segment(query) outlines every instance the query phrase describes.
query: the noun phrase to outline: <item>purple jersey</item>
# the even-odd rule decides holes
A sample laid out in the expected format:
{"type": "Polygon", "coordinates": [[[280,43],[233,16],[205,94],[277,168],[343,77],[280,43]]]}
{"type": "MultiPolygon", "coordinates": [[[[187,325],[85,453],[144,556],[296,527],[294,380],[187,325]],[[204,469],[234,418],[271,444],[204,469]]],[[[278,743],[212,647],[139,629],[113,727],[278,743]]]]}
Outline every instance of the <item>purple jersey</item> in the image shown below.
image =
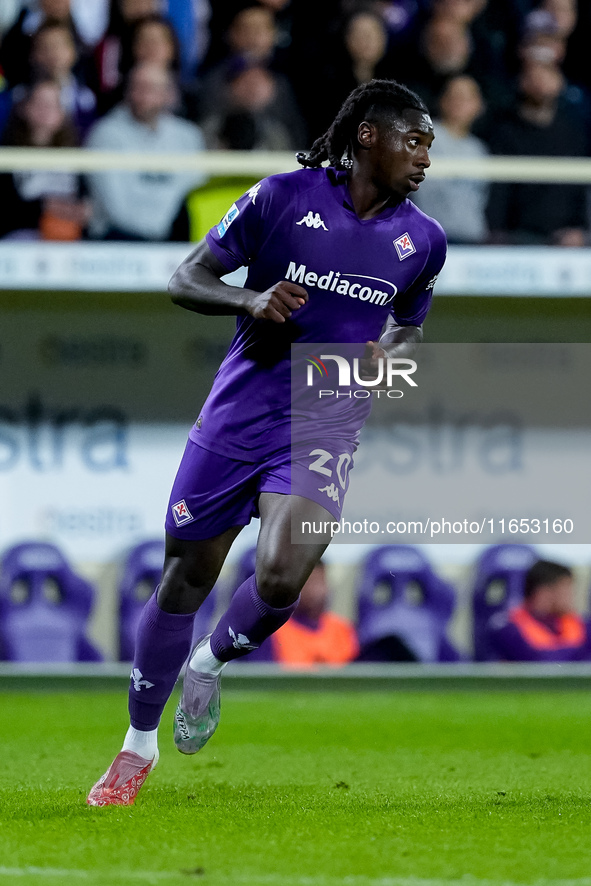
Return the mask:
{"type": "Polygon", "coordinates": [[[297,342],[363,343],[378,339],[389,314],[401,325],[421,325],[429,309],[434,282],[445,261],[446,242],[442,227],[407,200],[371,219],[363,220],[356,215],[348,189],[346,173],[322,168],[306,169],[267,178],[249,190],[228,211],[223,220],[207,234],[208,246],[228,271],[248,266],[247,288],[262,292],[282,280],[297,282],[307,290],[310,301],[283,324],[241,316],[228,353],[216,375],[212,390],[190,435],[195,442],[227,457],[253,461],[290,446],[290,346],[297,342]]]}

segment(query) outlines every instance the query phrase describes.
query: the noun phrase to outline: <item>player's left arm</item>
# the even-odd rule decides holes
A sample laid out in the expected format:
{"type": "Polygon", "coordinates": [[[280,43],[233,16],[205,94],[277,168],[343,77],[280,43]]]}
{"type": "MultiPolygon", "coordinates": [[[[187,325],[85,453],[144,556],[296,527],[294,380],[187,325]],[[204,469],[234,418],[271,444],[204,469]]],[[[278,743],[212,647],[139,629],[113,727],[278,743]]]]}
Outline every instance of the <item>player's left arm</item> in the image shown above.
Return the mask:
{"type": "Polygon", "coordinates": [[[423,325],[415,325],[401,326],[397,322],[391,315],[386,322],[384,329],[379,339],[378,344],[388,357],[410,357],[415,353],[418,347],[423,340],[423,325]]]}

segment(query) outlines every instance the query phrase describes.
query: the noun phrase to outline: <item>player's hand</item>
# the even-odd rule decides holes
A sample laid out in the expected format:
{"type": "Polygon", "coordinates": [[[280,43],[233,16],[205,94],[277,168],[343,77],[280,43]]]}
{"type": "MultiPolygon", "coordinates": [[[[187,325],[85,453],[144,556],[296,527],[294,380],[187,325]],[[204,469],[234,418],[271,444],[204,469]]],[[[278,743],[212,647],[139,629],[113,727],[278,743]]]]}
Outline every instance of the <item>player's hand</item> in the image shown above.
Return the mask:
{"type": "Polygon", "coordinates": [[[293,312],[299,310],[308,300],[308,293],[304,288],[294,283],[286,281],[281,281],[262,293],[257,293],[255,297],[247,306],[248,312],[256,319],[264,319],[279,323],[283,323],[292,316],[293,312]]]}
{"type": "MultiPolygon", "coordinates": [[[[385,358],[387,354],[378,342],[368,341],[365,347],[365,352],[360,361],[359,368],[360,378],[366,381],[371,381],[377,379],[379,372],[379,362],[380,358],[385,358]]],[[[383,377],[380,383],[372,387],[376,390],[385,390],[387,386],[386,383],[386,374],[384,370],[384,364],[382,364],[383,377]]]]}

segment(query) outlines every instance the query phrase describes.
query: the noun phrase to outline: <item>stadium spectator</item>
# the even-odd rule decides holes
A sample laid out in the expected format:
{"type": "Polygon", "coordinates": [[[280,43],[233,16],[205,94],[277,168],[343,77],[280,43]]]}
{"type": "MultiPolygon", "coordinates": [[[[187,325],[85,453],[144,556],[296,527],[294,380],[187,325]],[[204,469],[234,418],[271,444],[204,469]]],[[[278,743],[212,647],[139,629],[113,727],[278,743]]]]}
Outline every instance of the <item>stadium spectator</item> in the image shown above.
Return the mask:
{"type": "MultiPolygon", "coordinates": [[[[436,179],[429,182],[414,198],[414,202],[425,212],[439,221],[446,232],[449,243],[482,243],[487,239],[488,233],[486,214],[489,187],[484,181],[464,179],[436,179]]],[[[473,78],[466,75],[460,75],[449,80],[440,99],[440,117],[436,124],[437,136],[431,150],[431,157],[478,158],[486,156],[489,152],[484,142],[472,133],[473,124],[483,112],[484,104],[479,86],[473,78]]]]}
{"type": "Polygon", "coordinates": [[[387,56],[388,35],[383,19],[379,14],[370,10],[354,13],[345,23],[338,56],[326,65],[326,70],[322,77],[323,87],[323,102],[307,102],[306,117],[309,130],[315,135],[325,130],[346,96],[357,86],[372,79],[387,76],[388,71],[387,56]]]}
{"type": "Polygon", "coordinates": [[[321,562],[316,566],[302,589],[298,605],[290,619],[262,645],[270,644],[271,659],[287,667],[309,667],[320,664],[333,665],[342,665],[355,659],[359,650],[355,627],[349,620],[330,611],[329,607],[331,594],[327,581],[325,565],[321,562]]]}
{"type": "Polygon", "coordinates": [[[86,46],[93,47],[100,41],[104,34],[108,25],[110,6],[109,0],[75,0],[71,0],[71,13],[78,33],[86,46]]]}
{"type": "Polygon", "coordinates": [[[211,9],[209,0],[169,0],[166,4],[166,14],[175,31],[179,44],[181,76],[183,80],[189,80],[193,77],[207,50],[209,39],[209,30],[208,26],[211,15],[211,9]]]}
{"type": "Polygon", "coordinates": [[[146,16],[160,14],[160,0],[112,0],[111,12],[106,33],[96,48],[94,56],[94,77],[92,85],[96,92],[99,100],[99,108],[102,113],[110,109],[123,98],[124,79],[132,67],[132,42],[134,30],[137,23],[146,16]]]}
{"type": "Polygon", "coordinates": [[[416,90],[427,104],[436,107],[443,88],[450,77],[470,72],[470,62],[473,51],[472,39],[469,30],[462,24],[452,19],[441,16],[432,16],[426,24],[421,34],[419,48],[419,57],[414,73],[411,77],[412,88],[416,90]]]}
{"type": "MultiPolygon", "coordinates": [[[[80,238],[89,217],[89,205],[83,196],[81,178],[71,173],[42,170],[0,174],[0,204],[3,210],[0,222],[0,236],[15,239],[40,239],[72,240],[80,238]]],[[[77,145],[77,134],[62,105],[59,86],[51,81],[41,81],[31,88],[20,102],[15,105],[4,136],[4,144],[15,147],[72,147],[77,145]]]]}
{"type": "MultiPolygon", "coordinates": [[[[261,6],[249,6],[241,10],[232,20],[227,32],[228,51],[225,57],[205,75],[201,83],[198,119],[201,120],[223,111],[227,93],[228,82],[240,71],[248,67],[265,68],[272,72],[276,83],[277,97],[276,105],[286,126],[293,125],[297,127],[300,115],[290,83],[284,74],[282,61],[277,52],[278,33],[274,16],[271,10],[261,6]]],[[[293,137],[298,144],[303,144],[297,131],[293,137]]]]}
{"type": "MultiPolygon", "coordinates": [[[[284,49],[290,45],[293,37],[292,30],[294,16],[303,14],[307,22],[307,28],[311,31],[309,19],[310,4],[314,2],[314,11],[319,5],[313,0],[298,0],[295,4],[289,0],[225,0],[224,4],[212,3],[209,25],[210,42],[206,56],[203,62],[203,70],[209,71],[237,50],[237,41],[245,40],[249,46],[258,41],[256,35],[250,31],[250,23],[258,21],[262,24],[260,39],[261,45],[268,36],[265,21],[270,22],[273,34],[272,55],[279,51],[279,63],[286,61],[284,49]],[[262,12],[258,19],[253,15],[241,16],[244,11],[253,9],[262,12]],[[237,25],[240,33],[237,38],[232,29],[237,25]]],[[[333,8],[333,14],[337,15],[338,0],[323,0],[333,8]]]]}
{"type": "Polygon", "coordinates": [[[53,80],[60,86],[62,103],[67,113],[76,127],[80,136],[84,136],[91,125],[96,120],[97,104],[95,95],[76,74],[78,51],[70,27],[59,22],[48,21],[41,26],[32,39],[31,62],[33,79],[47,78],[53,80]]]}
{"type": "Polygon", "coordinates": [[[521,61],[531,60],[551,64],[562,65],[565,59],[567,44],[566,38],[560,34],[551,16],[546,16],[542,19],[530,20],[518,48],[518,55],[521,61]]]}
{"type": "Polygon", "coordinates": [[[568,38],[567,53],[564,65],[565,75],[573,82],[591,91],[591,68],[588,57],[589,45],[589,35],[591,31],[591,3],[580,3],[578,10],[576,25],[568,38]]]}
{"type": "Polygon", "coordinates": [[[228,50],[222,64],[234,64],[238,61],[249,63],[270,64],[273,60],[275,54],[277,41],[277,28],[273,10],[254,4],[239,11],[232,19],[228,28],[226,38],[228,50]]]}
{"type": "Polygon", "coordinates": [[[531,567],[525,577],[524,600],[522,605],[492,617],[488,633],[491,647],[497,654],[499,659],[508,661],[562,662],[566,661],[591,660],[591,643],[589,625],[575,612],[573,574],[569,568],[557,563],[540,560],[531,567]]]}
{"type": "Polygon", "coordinates": [[[209,149],[238,150],[290,150],[304,147],[303,125],[299,117],[292,117],[289,121],[285,120],[281,105],[280,86],[273,72],[261,66],[250,66],[236,73],[229,81],[223,97],[220,111],[203,120],[202,126],[209,149]]]}
{"type": "Polygon", "coordinates": [[[351,78],[344,93],[345,97],[351,89],[374,78],[380,77],[384,70],[380,66],[386,54],[387,44],[387,33],[381,17],[370,12],[359,12],[351,17],[346,26],[344,37],[344,43],[348,57],[348,69],[343,72],[351,78]]]}
{"type": "Polygon", "coordinates": [[[433,12],[435,16],[444,18],[454,21],[460,25],[469,27],[474,21],[478,15],[482,13],[487,4],[487,0],[433,0],[433,12]]]}
{"type": "MultiPolygon", "coordinates": [[[[559,103],[564,86],[564,77],[556,65],[529,60],[524,63],[520,79],[520,100],[517,108],[497,120],[488,140],[493,154],[536,156],[585,156],[588,151],[588,137],[577,116],[559,103]]],[[[493,242],[523,244],[551,244],[565,246],[583,246],[585,242],[586,204],[584,188],[575,184],[497,183],[492,184],[488,215],[493,242]]]]}
{"type": "Polygon", "coordinates": [[[448,79],[459,74],[469,74],[475,78],[487,99],[488,106],[500,107],[509,103],[513,96],[510,78],[506,68],[503,47],[485,24],[486,3],[481,0],[439,0],[433,7],[431,16],[427,21],[420,35],[417,48],[410,46],[393,68],[393,75],[409,80],[408,70],[415,72],[410,77],[415,87],[426,101],[435,106],[448,79]],[[415,61],[418,53],[420,64],[415,61]]]}
{"type": "MultiPolygon", "coordinates": [[[[91,235],[100,239],[147,240],[167,240],[186,193],[203,181],[204,177],[197,173],[167,173],[125,172],[113,171],[90,174],[89,183],[94,202],[95,213],[92,222],[91,235]]],[[[173,82],[170,73],[155,65],[142,65],[133,69],[130,75],[125,101],[99,121],[91,131],[87,144],[90,148],[122,151],[190,153],[204,149],[204,142],[201,130],[193,124],[172,115],[168,110],[174,100],[173,82]]]]}
{"type": "MultiPolygon", "coordinates": [[[[394,49],[398,50],[414,44],[423,16],[427,11],[430,5],[430,0],[378,0],[370,7],[381,16],[388,34],[388,46],[390,50],[394,49]]],[[[358,0],[345,0],[342,7],[352,9],[359,8],[358,0]]]]}
{"type": "Polygon", "coordinates": [[[180,69],[180,50],[176,33],[171,23],[165,17],[158,15],[150,15],[141,19],[135,26],[132,36],[132,64],[154,64],[162,67],[177,74],[180,69]]]}
{"type": "Polygon", "coordinates": [[[198,88],[195,80],[184,81],[181,76],[181,48],[175,29],[168,19],[160,15],[149,15],[137,22],[132,33],[131,56],[132,67],[141,64],[153,64],[162,67],[170,72],[174,79],[176,92],[175,112],[180,116],[194,120],[197,116],[198,98],[198,88]]]}
{"type": "Polygon", "coordinates": [[[575,0],[542,0],[536,8],[530,12],[526,19],[526,28],[534,30],[551,30],[566,41],[576,29],[578,15],[575,0]]]}
{"type": "MultiPolygon", "coordinates": [[[[564,70],[567,53],[568,28],[564,22],[561,27],[555,18],[548,11],[542,14],[529,17],[526,23],[526,29],[518,51],[519,56],[522,62],[535,61],[545,64],[553,64],[564,70]]],[[[581,124],[588,133],[591,129],[591,101],[588,91],[582,85],[572,82],[565,75],[564,84],[559,99],[560,104],[569,109],[580,117],[581,124]]]]}
{"type": "Polygon", "coordinates": [[[33,36],[46,21],[59,22],[71,30],[77,45],[81,49],[83,45],[82,41],[78,33],[71,13],[70,0],[39,0],[38,7],[31,7],[27,6],[22,10],[15,23],[3,37],[0,47],[0,65],[8,82],[12,86],[30,81],[29,61],[33,36]]]}

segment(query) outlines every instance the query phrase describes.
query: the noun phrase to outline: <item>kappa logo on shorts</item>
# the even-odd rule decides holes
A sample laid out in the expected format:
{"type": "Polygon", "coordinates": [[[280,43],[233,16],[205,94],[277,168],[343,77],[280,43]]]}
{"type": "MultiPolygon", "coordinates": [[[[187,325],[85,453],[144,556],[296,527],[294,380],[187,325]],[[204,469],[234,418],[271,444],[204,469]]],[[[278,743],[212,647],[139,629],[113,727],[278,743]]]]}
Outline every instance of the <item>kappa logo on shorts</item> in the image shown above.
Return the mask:
{"type": "Polygon", "coordinates": [[[407,231],[405,234],[393,241],[393,243],[397,251],[400,261],[407,257],[416,252],[415,247],[407,231]]]}
{"type": "Polygon", "coordinates": [[[182,500],[171,506],[173,517],[177,526],[180,526],[194,519],[184,500],[182,500]]]}
{"type": "Polygon", "coordinates": [[[326,492],[329,499],[340,504],[339,491],[335,484],[331,482],[331,484],[324,487],[317,489],[321,492],[326,492]]]}

